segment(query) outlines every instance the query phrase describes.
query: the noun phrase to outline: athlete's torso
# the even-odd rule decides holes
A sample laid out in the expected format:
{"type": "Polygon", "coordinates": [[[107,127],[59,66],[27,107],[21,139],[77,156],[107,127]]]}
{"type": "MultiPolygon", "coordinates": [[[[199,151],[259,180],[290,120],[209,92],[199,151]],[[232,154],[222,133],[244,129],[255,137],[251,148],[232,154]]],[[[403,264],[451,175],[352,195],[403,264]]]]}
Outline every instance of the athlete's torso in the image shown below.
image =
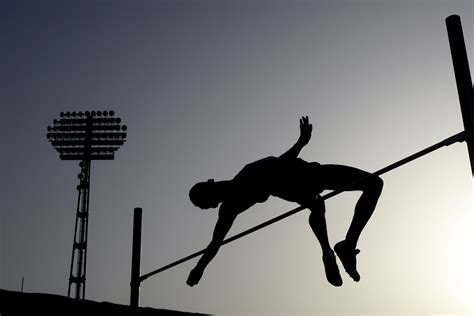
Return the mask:
{"type": "Polygon", "coordinates": [[[243,199],[258,203],[265,202],[270,195],[276,196],[291,201],[297,201],[309,196],[319,193],[315,185],[317,182],[317,169],[320,165],[314,162],[309,163],[300,158],[292,159],[283,159],[271,156],[246,165],[232,180],[233,186],[233,192],[237,195],[237,199],[243,199]]]}

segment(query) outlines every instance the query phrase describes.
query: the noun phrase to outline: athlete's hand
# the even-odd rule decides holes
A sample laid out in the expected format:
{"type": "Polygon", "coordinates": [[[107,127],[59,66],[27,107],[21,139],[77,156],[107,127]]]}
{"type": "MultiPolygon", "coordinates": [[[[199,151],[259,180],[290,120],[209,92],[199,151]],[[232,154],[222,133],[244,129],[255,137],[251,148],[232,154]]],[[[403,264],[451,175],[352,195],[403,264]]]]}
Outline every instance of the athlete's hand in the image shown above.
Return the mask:
{"type": "Polygon", "coordinates": [[[199,283],[200,280],[203,274],[204,270],[198,267],[195,267],[190,273],[187,280],[187,285],[191,286],[191,287],[199,283]]]}
{"type": "Polygon", "coordinates": [[[304,146],[308,144],[311,137],[312,131],[312,124],[309,123],[309,119],[308,116],[303,116],[300,120],[300,136],[297,142],[303,146],[304,146]]]}

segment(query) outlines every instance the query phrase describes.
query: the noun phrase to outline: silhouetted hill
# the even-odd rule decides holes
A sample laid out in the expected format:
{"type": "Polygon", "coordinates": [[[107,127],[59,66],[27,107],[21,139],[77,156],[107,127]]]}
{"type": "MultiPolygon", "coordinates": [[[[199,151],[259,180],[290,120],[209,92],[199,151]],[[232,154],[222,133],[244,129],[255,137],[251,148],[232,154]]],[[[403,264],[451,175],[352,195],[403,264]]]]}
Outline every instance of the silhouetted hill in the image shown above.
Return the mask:
{"type": "Polygon", "coordinates": [[[84,300],[80,301],[58,295],[38,293],[25,293],[3,290],[0,289],[0,316],[25,315],[114,315],[133,315],[156,316],[168,315],[175,316],[195,315],[196,316],[205,314],[192,313],[142,307],[135,309],[129,306],[116,304],[105,302],[96,302],[88,300],[84,300]]]}

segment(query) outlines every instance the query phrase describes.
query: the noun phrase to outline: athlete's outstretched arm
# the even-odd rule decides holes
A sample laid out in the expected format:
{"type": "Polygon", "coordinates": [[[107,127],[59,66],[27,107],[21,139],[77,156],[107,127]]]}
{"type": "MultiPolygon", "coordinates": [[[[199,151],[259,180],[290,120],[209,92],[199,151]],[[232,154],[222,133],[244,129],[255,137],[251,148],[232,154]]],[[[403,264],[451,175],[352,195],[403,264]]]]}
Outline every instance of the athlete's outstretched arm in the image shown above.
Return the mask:
{"type": "Polygon", "coordinates": [[[200,280],[203,274],[204,270],[217,253],[220,247],[222,242],[229,231],[236,217],[235,215],[229,215],[222,211],[226,206],[224,203],[221,206],[220,214],[215,227],[212,240],[206,249],[203,255],[198,262],[196,266],[190,273],[186,283],[191,287],[197,284],[200,280]]]}
{"type": "Polygon", "coordinates": [[[296,159],[298,156],[303,147],[306,146],[311,138],[312,130],[312,124],[309,123],[309,119],[308,116],[303,116],[300,120],[300,135],[298,140],[290,149],[280,156],[280,158],[287,159],[296,159]]]}

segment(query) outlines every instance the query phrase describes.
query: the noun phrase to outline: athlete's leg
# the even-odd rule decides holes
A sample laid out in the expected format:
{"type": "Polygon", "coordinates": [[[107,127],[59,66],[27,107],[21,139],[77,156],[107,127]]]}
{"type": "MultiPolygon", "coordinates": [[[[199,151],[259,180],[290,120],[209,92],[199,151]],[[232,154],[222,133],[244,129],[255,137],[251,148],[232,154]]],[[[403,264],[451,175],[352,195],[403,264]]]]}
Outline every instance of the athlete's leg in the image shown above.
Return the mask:
{"type": "Polygon", "coordinates": [[[381,178],[377,177],[369,177],[369,173],[352,167],[337,165],[325,165],[320,167],[319,178],[324,189],[340,190],[341,189],[349,191],[359,190],[363,192],[356,205],[354,215],[345,239],[335,245],[334,249],[342,262],[346,271],[351,277],[356,282],[360,280],[360,276],[357,270],[356,263],[356,256],[359,252],[356,246],[362,231],[371,217],[374,211],[382,190],[383,182],[381,178]],[[365,180],[356,183],[347,188],[347,185],[366,176],[365,180]]]}
{"type": "MultiPolygon", "coordinates": [[[[383,188],[383,180],[379,177],[370,177],[365,180],[351,186],[347,191],[363,191],[356,205],[354,215],[345,239],[348,246],[355,249],[361,233],[371,217],[374,211],[383,188]]],[[[369,173],[356,168],[340,165],[321,165],[318,175],[318,179],[324,189],[335,190],[342,189],[349,184],[356,180],[369,175],[369,173]]]]}
{"type": "Polygon", "coordinates": [[[327,280],[334,286],[341,286],[343,282],[337,264],[334,252],[331,247],[328,238],[325,215],[325,208],[324,201],[320,199],[313,199],[312,201],[300,203],[310,209],[309,223],[312,230],[319,241],[322,251],[323,256],[322,256],[327,280]]]}
{"type": "Polygon", "coordinates": [[[325,250],[332,249],[329,242],[326,222],[325,215],[325,207],[324,200],[316,199],[308,203],[304,203],[311,211],[309,218],[309,223],[312,230],[319,242],[323,253],[325,250]]]}

